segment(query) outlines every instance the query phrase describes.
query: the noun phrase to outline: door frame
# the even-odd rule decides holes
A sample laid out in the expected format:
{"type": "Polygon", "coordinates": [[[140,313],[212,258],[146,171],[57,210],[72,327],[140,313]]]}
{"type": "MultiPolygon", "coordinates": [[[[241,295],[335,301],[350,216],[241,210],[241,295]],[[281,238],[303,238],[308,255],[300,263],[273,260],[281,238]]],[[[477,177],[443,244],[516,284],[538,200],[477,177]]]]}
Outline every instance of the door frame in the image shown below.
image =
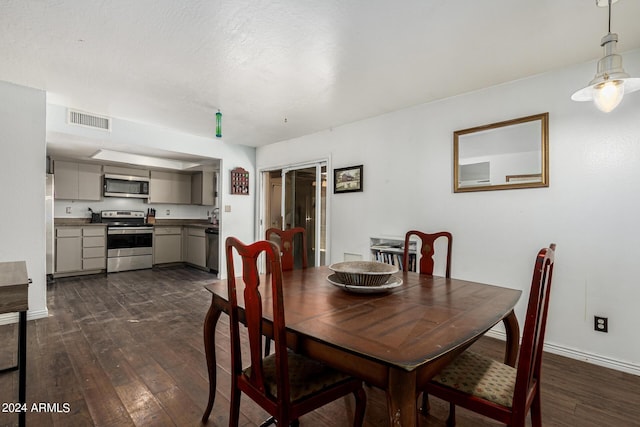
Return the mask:
{"type": "MultiPolygon", "coordinates": [[[[327,180],[325,214],[326,219],[325,228],[325,263],[329,264],[331,259],[330,255],[330,242],[331,218],[330,213],[331,201],[330,190],[333,184],[333,180],[330,172],[331,168],[331,163],[329,158],[321,158],[319,159],[282,165],[260,167],[258,170],[257,179],[258,179],[257,186],[259,192],[258,197],[258,207],[256,211],[256,232],[257,240],[263,239],[267,228],[267,224],[265,224],[265,210],[267,206],[266,199],[269,190],[266,186],[265,174],[279,170],[283,172],[288,171],[326,165],[327,180]]],[[[320,242],[319,236],[320,232],[320,226],[316,227],[316,242],[320,242]]],[[[315,251],[317,261],[319,259],[320,251],[315,251]]],[[[282,188],[286,191],[285,185],[283,181],[282,188]]],[[[284,205],[284,196],[280,202],[284,205]]],[[[320,216],[316,214],[318,222],[320,220],[320,216]]],[[[316,210],[321,204],[318,201],[316,210]]]]}

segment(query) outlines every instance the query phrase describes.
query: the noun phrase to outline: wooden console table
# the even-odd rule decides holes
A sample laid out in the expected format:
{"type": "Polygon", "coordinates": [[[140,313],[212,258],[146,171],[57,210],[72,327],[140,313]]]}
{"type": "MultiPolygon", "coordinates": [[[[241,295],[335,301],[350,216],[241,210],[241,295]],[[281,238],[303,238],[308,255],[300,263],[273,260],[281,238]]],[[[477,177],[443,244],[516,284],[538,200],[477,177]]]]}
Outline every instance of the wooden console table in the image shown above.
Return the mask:
{"type": "MultiPolygon", "coordinates": [[[[8,368],[0,369],[0,373],[19,370],[19,402],[22,406],[26,406],[26,394],[25,390],[26,380],[26,316],[28,308],[28,287],[30,280],[27,274],[26,261],[19,261],[17,262],[4,262],[0,263],[0,314],[15,312],[19,312],[18,353],[17,365],[8,368]]],[[[24,427],[26,410],[19,411],[19,426],[24,427]]]]}

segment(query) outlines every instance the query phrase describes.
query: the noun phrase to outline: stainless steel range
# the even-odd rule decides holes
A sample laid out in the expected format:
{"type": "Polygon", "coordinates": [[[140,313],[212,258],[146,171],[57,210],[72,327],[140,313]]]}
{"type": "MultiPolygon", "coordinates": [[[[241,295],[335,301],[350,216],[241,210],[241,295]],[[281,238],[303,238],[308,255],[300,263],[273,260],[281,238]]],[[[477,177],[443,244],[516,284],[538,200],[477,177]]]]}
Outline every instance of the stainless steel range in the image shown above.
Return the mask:
{"type": "Polygon", "coordinates": [[[145,223],[145,213],[141,211],[101,211],[101,221],[107,224],[107,272],[115,272],[151,268],[153,260],[153,225],[145,223]]]}

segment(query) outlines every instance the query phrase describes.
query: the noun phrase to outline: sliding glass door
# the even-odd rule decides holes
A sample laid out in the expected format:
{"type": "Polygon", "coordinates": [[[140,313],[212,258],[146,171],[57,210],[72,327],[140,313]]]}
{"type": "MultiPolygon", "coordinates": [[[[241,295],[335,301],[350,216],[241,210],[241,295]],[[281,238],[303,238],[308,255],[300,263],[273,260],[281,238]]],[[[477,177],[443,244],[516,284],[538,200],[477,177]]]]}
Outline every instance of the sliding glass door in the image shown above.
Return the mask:
{"type": "MultiPolygon", "coordinates": [[[[283,229],[302,227],[306,230],[307,240],[307,256],[310,266],[324,265],[326,258],[326,203],[327,167],[325,161],[312,164],[308,164],[263,172],[264,206],[262,234],[268,227],[277,227],[283,229]]],[[[301,263],[302,255],[301,245],[296,245],[294,256],[297,264],[301,263]]]]}

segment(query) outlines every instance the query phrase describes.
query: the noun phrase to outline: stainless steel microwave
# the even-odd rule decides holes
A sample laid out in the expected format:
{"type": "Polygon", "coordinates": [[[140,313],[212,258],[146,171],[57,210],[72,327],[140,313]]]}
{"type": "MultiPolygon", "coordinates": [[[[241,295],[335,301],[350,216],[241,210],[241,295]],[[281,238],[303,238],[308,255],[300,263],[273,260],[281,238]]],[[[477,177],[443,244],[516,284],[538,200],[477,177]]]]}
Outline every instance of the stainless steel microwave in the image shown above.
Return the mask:
{"type": "Polygon", "coordinates": [[[108,197],[149,198],[149,178],[133,176],[115,175],[105,174],[103,184],[103,196],[108,197]]]}

